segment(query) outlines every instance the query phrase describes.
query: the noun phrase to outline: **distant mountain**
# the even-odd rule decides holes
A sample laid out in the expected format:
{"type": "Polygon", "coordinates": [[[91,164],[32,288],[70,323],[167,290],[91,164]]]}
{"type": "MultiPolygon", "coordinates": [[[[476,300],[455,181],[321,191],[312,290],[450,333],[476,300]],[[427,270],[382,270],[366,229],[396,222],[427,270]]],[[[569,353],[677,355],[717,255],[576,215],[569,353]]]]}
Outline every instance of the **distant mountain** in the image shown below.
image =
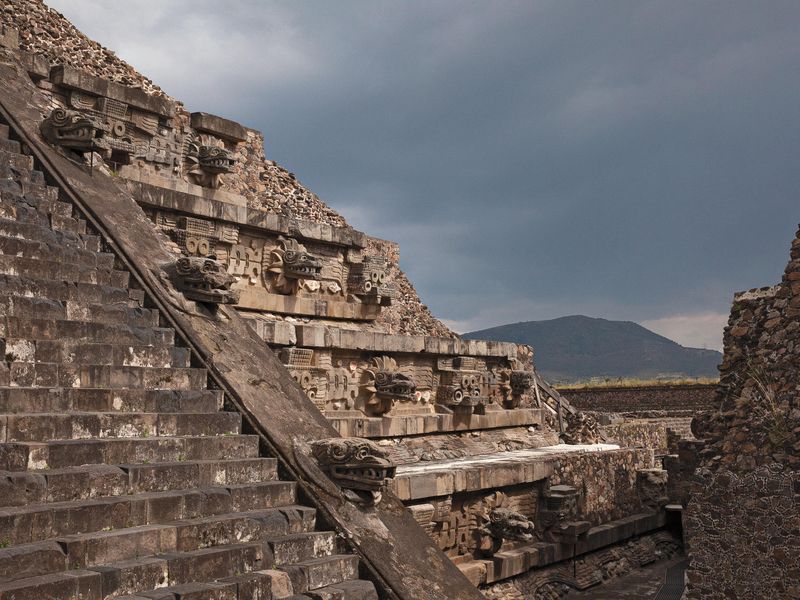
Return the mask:
{"type": "Polygon", "coordinates": [[[551,382],[570,382],[595,378],[641,378],[718,377],[717,365],[723,360],[719,351],[684,347],[633,322],[608,320],[583,316],[568,316],[551,320],[520,322],[462,334],[464,339],[487,339],[529,344],[535,348],[534,361],[540,373],[551,382]]]}

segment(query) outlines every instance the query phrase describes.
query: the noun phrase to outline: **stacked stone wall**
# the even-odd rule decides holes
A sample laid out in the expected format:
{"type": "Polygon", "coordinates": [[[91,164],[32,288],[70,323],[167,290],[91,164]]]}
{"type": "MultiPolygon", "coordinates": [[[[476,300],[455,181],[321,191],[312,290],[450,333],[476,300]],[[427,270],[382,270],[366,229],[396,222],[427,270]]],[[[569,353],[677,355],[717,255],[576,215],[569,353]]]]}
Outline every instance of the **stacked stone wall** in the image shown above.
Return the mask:
{"type": "Polygon", "coordinates": [[[648,411],[677,411],[685,410],[698,411],[710,409],[713,405],[717,388],[717,384],[695,384],[693,385],[676,385],[625,387],[568,388],[559,390],[570,402],[573,406],[582,410],[601,412],[614,412],[618,413],[648,411]]]}
{"type": "MultiPolygon", "coordinates": [[[[50,68],[59,65],[72,67],[90,75],[131,87],[175,105],[174,125],[178,127],[189,124],[190,116],[181,103],[169,97],[155,84],[110,50],[85,36],[61,14],[45,5],[41,0],[9,0],[0,5],[0,32],[14,31],[14,46],[19,46],[23,61],[31,64],[29,71],[36,71],[42,89],[52,91],[53,86],[47,80],[50,68]]],[[[295,175],[266,156],[263,134],[247,128],[243,141],[236,144],[233,153],[236,163],[232,173],[226,175],[223,191],[241,196],[246,200],[248,207],[298,220],[306,220],[332,227],[349,228],[346,220],[301,183],[295,175]]],[[[393,307],[383,317],[381,322],[390,333],[444,337],[456,336],[442,322],[435,318],[421,301],[414,287],[399,267],[399,253],[396,245],[378,240],[373,244],[378,253],[386,256],[398,287],[398,294],[393,307]]]]}
{"type": "Polygon", "coordinates": [[[700,502],[689,502],[685,519],[687,544],[691,558],[688,599],[710,600],[735,598],[741,600],[768,598],[800,599],[800,526],[798,522],[800,510],[800,473],[774,464],[740,474],[727,470],[706,474],[696,488],[704,491],[700,502]]]}
{"type": "MultiPolygon", "coordinates": [[[[606,435],[607,440],[627,448],[648,448],[659,454],[666,452],[668,448],[667,439],[667,433],[668,425],[658,420],[632,420],[601,427],[602,432],[606,435]]],[[[685,434],[687,426],[679,427],[680,436],[685,434]]],[[[674,426],[677,419],[669,419],[669,424],[674,426]]],[[[691,419],[682,419],[686,421],[691,419]]]]}
{"type": "Polygon", "coordinates": [[[623,449],[609,452],[590,452],[563,456],[556,462],[549,485],[570,485],[580,490],[579,503],[579,513],[582,519],[588,521],[594,526],[610,521],[623,518],[642,511],[642,503],[636,487],[637,470],[654,468],[653,451],[646,449],[623,449]]]}
{"type": "Polygon", "coordinates": [[[800,369],[800,231],[791,247],[791,256],[780,285],[736,294],[724,338],[724,356],[716,402],[719,408],[695,419],[691,428],[703,442],[679,444],[681,462],[669,475],[684,476],[675,489],[688,489],[685,524],[687,547],[691,562],[688,574],[688,598],[692,600],[721,599],[800,598],[800,439],[800,369]],[[680,465],[695,465],[693,471],[680,465]]]}

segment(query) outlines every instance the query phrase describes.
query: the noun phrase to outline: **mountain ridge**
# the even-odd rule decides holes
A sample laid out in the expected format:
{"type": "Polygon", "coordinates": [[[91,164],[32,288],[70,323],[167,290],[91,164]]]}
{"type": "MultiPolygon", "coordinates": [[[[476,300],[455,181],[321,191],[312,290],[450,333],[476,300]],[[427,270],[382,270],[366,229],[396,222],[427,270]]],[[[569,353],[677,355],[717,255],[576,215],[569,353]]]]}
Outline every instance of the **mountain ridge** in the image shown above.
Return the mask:
{"type": "Polygon", "coordinates": [[[462,334],[463,339],[493,339],[533,345],[536,366],[544,377],[554,382],[569,382],[597,378],[633,378],[648,379],[665,378],[670,379],[704,377],[718,377],[717,366],[722,361],[722,354],[715,350],[685,347],[632,321],[615,321],[582,315],[571,315],[554,319],[538,321],[524,321],[492,327],[462,334]]]}

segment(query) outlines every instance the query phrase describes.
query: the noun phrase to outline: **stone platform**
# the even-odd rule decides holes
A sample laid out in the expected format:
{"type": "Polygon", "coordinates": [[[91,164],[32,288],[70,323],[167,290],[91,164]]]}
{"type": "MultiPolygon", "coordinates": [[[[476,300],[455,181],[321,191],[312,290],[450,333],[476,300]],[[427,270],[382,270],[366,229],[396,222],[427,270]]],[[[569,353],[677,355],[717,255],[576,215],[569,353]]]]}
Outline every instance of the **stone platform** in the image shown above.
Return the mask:
{"type": "Polygon", "coordinates": [[[450,495],[454,493],[474,491],[540,481],[552,477],[554,462],[566,455],[580,453],[618,451],[620,446],[610,444],[567,445],[558,445],[441,461],[422,462],[399,467],[393,484],[395,491],[403,501],[450,495]]]}

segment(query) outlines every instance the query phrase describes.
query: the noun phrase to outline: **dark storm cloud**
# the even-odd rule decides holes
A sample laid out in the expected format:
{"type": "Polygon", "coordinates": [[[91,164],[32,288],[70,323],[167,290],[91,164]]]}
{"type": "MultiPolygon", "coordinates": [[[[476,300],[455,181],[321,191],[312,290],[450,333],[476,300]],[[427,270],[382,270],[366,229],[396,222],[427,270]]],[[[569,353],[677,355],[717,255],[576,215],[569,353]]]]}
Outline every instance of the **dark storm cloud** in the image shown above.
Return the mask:
{"type": "Polygon", "coordinates": [[[800,4],[793,1],[506,2],[128,2],[59,0],[49,3],[193,108],[231,117],[265,132],[268,155],[285,165],[358,228],[401,243],[402,264],[433,311],[462,330],[517,320],[549,318],[574,313],[641,321],[688,343],[717,345],[733,291],[777,281],[787,258],[787,248],[799,218],[800,4]]]}

